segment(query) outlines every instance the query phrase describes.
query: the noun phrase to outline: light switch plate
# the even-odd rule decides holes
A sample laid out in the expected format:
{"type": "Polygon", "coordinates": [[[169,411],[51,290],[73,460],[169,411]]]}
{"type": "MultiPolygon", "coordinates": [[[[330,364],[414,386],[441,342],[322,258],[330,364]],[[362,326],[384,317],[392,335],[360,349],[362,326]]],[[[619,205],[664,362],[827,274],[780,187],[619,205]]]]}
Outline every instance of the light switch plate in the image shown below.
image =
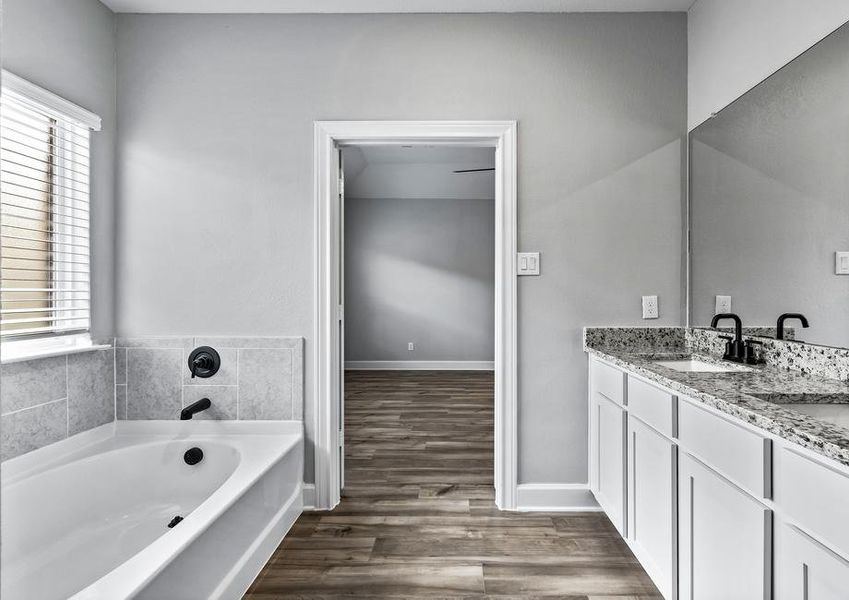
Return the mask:
{"type": "Polygon", "coordinates": [[[519,252],[517,255],[517,272],[519,276],[536,275],[540,274],[540,252],[519,252]]]}
{"type": "Polygon", "coordinates": [[[655,319],[659,318],[658,297],[656,296],[642,296],[642,319],[655,319]]]}
{"type": "Polygon", "coordinates": [[[845,251],[839,251],[835,253],[835,275],[849,275],[849,252],[845,251]]]}
{"type": "Polygon", "coordinates": [[[725,296],[717,295],[715,298],[715,314],[731,313],[731,308],[732,300],[731,296],[725,296]]]}

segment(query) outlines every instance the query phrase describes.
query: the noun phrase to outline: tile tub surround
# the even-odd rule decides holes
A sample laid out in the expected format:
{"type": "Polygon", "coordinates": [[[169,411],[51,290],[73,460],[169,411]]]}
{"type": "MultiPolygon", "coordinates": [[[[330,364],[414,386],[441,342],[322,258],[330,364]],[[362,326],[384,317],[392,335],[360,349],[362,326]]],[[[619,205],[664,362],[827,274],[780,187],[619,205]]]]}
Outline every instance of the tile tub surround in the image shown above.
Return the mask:
{"type": "Polygon", "coordinates": [[[303,420],[303,337],[208,337],[167,337],[119,338],[116,342],[115,396],[118,420],[176,419],[182,408],[204,397],[212,401],[212,408],[195,415],[196,419],[303,420]],[[189,352],[199,346],[210,346],[217,350],[221,358],[220,370],[210,378],[191,378],[187,363],[189,352]]]}
{"type": "Polygon", "coordinates": [[[0,459],[6,460],[115,420],[114,349],[109,348],[88,352],[5,364],[0,367],[0,414],[0,459]]]}
{"type": "Polygon", "coordinates": [[[696,352],[715,359],[721,346],[712,341],[710,336],[697,332],[695,340],[672,351],[662,346],[655,349],[646,344],[629,347],[619,342],[615,329],[607,328],[604,334],[594,331],[585,336],[585,348],[588,353],[744,421],[849,466],[849,430],[809,417],[775,402],[769,402],[754,396],[767,394],[779,402],[783,399],[789,402],[813,396],[821,401],[844,401],[849,393],[849,381],[825,377],[770,364],[754,367],[748,371],[727,373],[679,372],[654,364],[655,360],[680,358],[696,352]],[[598,340],[611,339],[611,344],[606,346],[598,340]]]}

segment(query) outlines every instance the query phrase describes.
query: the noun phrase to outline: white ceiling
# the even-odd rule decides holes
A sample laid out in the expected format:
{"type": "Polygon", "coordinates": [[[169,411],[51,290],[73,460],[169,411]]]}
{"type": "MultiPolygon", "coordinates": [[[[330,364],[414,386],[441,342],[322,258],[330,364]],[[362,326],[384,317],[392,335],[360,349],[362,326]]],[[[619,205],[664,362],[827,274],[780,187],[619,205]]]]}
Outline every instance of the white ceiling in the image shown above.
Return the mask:
{"type": "Polygon", "coordinates": [[[121,13],[482,13],[497,12],[501,13],[530,12],[612,12],[687,11],[695,0],[100,0],[114,11],[121,13]]]}
{"type": "Polygon", "coordinates": [[[366,163],[373,164],[456,164],[460,169],[468,165],[494,167],[494,148],[461,146],[431,146],[427,145],[405,146],[391,146],[365,145],[355,147],[351,150],[359,152],[366,163]]]}

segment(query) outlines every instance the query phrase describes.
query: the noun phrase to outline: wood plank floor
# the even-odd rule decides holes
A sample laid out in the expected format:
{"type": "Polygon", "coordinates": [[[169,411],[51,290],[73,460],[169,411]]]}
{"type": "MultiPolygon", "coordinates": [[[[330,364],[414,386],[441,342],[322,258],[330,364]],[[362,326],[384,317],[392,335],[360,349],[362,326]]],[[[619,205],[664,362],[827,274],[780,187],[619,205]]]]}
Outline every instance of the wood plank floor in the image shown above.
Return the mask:
{"type": "Polygon", "coordinates": [[[286,598],[557,598],[573,600],[656,600],[661,596],[606,517],[600,513],[513,513],[497,511],[493,499],[493,376],[486,372],[423,372],[349,371],[346,375],[346,485],[341,504],[331,512],[303,514],[244,597],[249,600],[278,600],[286,598]]]}

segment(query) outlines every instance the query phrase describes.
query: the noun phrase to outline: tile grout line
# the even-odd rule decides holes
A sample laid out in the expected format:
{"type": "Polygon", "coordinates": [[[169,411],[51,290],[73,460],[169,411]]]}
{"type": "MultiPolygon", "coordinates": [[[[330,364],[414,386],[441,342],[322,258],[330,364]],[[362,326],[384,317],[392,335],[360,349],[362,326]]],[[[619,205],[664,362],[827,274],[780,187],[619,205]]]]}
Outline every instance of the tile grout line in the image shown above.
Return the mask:
{"type": "Polygon", "coordinates": [[[236,348],[236,412],[236,421],[240,420],[240,359],[241,349],[236,348]]]}
{"type": "Polygon", "coordinates": [[[0,416],[4,417],[14,415],[37,408],[44,407],[44,406],[60,402],[67,402],[68,399],[67,396],[60,398],[44,402],[31,406],[19,409],[9,412],[0,414],[0,416]]]}

